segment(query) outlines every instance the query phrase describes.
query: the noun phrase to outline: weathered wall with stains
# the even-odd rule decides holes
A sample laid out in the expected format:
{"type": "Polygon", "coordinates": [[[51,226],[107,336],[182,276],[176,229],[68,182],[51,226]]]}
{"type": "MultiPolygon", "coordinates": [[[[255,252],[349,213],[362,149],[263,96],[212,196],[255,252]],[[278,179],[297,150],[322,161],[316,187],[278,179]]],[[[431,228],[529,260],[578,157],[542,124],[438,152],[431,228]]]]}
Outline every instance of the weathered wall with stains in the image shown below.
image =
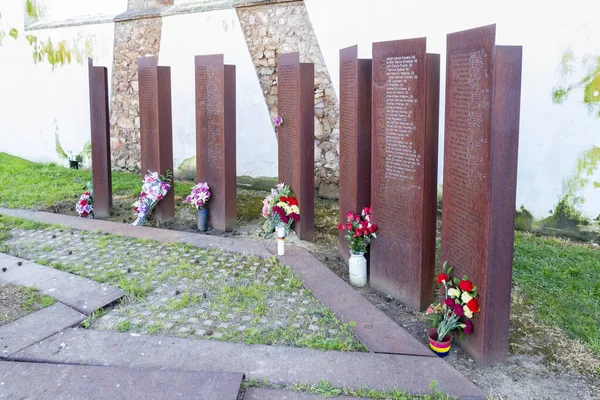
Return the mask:
{"type": "MultiPolygon", "coordinates": [[[[315,98],[316,123],[315,158],[315,184],[320,195],[337,196],[338,152],[337,101],[340,48],[358,44],[360,57],[371,57],[371,42],[427,36],[429,52],[441,53],[444,66],[446,33],[488,24],[497,23],[497,44],[521,44],[524,48],[517,205],[519,227],[547,232],[566,232],[586,239],[597,235],[600,212],[600,41],[600,26],[595,19],[600,13],[600,3],[583,0],[572,0],[567,8],[560,4],[537,5],[515,0],[491,3],[472,0],[426,3],[371,0],[366,8],[364,0],[306,0],[302,1],[262,0],[103,0],[27,0],[35,4],[36,19],[26,13],[26,0],[3,2],[0,6],[0,150],[37,161],[60,161],[54,144],[57,131],[64,151],[80,152],[89,140],[86,55],[109,68],[112,83],[111,104],[112,141],[116,168],[136,170],[139,160],[136,61],[137,55],[158,54],[160,64],[172,67],[174,156],[179,175],[193,175],[194,155],[193,55],[224,52],[226,61],[237,65],[238,174],[256,177],[274,177],[277,170],[276,138],[270,119],[276,112],[276,55],[281,52],[300,50],[303,61],[316,63],[315,98]],[[158,10],[150,19],[125,14],[150,8],[158,10]],[[116,25],[112,22],[119,13],[122,17],[116,25]]],[[[444,77],[442,73],[440,116],[440,140],[443,145],[444,77]]],[[[440,180],[443,156],[440,150],[440,180]]]]}
{"type": "Polygon", "coordinates": [[[19,35],[4,37],[0,46],[0,150],[32,160],[48,162],[61,160],[56,150],[56,136],[66,152],[80,153],[90,140],[89,105],[87,78],[87,56],[94,57],[97,64],[110,66],[113,58],[114,24],[110,23],[48,29],[25,30],[24,22],[26,18],[24,2],[12,1],[0,4],[0,30],[15,30],[19,35]]]}

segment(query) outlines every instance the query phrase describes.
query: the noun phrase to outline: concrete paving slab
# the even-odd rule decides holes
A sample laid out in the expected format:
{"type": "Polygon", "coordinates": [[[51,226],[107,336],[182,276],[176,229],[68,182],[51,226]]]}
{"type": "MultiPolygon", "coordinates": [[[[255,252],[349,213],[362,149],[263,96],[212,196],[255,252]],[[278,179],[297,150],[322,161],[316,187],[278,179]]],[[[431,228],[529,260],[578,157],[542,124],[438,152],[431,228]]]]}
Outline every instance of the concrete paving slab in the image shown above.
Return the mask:
{"type": "MultiPolygon", "coordinates": [[[[290,266],[300,277],[306,287],[310,289],[314,296],[333,311],[340,320],[347,322],[355,322],[354,332],[358,339],[373,352],[391,354],[417,355],[428,357],[437,357],[429,349],[355,290],[334,272],[328,268],[306,250],[293,246],[286,246],[286,255],[277,258],[283,263],[290,266]]],[[[269,247],[273,254],[277,254],[275,247],[269,247]]]]}
{"type": "Polygon", "coordinates": [[[73,364],[176,369],[185,370],[209,370],[219,372],[243,372],[247,378],[267,379],[270,383],[289,385],[295,383],[315,384],[322,380],[327,380],[337,387],[361,388],[366,387],[381,390],[390,390],[397,388],[416,394],[430,394],[429,384],[435,379],[438,388],[450,394],[465,399],[485,399],[484,393],[449,365],[439,358],[384,354],[323,351],[313,349],[232,343],[101,331],[70,329],[57,334],[10,357],[16,361],[47,362],[73,364]]]}
{"type": "Polygon", "coordinates": [[[122,290],[65,272],[0,253],[0,268],[6,268],[6,272],[0,272],[0,281],[25,286],[34,287],[42,293],[50,295],[58,301],[67,305],[87,315],[121,298],[125,294],[122,290]]]}
{"type": "Polygon", "coordinates": [[[201,248],[217,248],[227,252],[246,254],[251,254],[262,257],[270,257],[271,254],[261,243],[243,239],[204,235],[200,234],[140,226],[134,226],[127,224],[101,220],[76,217],[44,212],[27,210],[0,208],[0,214],[51,224],[57,224],[80,230],[100,230],[105,233],[114,234],[120,234],[128,237],[153,240],[174,243],[186,243],[201,248]]]}
{"type": "Polygon", "coordinates": [[[85,315],[71,308],[60,303],[59,302],[30,314],[0,327],[0,359],[9,357],[13,354],[60,331],[77,325],[85,319],[85,315]]]}
{"type": "MultiPolygon", "coordinates": [[[[277,389],[255,388],[248,388],[244,395],[243,400],[321,400],[324,398],[315,394],[295,392],[277,389]]],[[[362,398],[343,396],[332,397],[338,400],[367,400],[362,398]]]]}
{"type": "Polygon", "coordinates": [[[26,363],[14,362],[0,362],[0,397],[19,399],[93,399],[97,400],[140,399],[189,399],[212,400],[233,400],[237,399],[243,375],[239,373],[222,373],[187,371],[173,371],[142,369],[130,369],[109,367],[26,363]]]}

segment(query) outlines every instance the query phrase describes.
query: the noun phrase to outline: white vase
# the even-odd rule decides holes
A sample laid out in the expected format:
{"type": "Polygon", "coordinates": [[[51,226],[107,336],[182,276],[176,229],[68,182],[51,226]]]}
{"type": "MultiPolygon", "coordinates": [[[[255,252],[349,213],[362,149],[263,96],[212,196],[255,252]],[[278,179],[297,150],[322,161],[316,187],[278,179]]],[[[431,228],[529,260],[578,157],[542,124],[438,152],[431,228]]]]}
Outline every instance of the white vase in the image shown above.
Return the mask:
{"type": "Polygon", "coordinates": [[[367,261],[362,252],[356,253],[350,252],[349,267],[349,271],[350,283],[355,286],[361,287],[367,285],[367,261]]]}

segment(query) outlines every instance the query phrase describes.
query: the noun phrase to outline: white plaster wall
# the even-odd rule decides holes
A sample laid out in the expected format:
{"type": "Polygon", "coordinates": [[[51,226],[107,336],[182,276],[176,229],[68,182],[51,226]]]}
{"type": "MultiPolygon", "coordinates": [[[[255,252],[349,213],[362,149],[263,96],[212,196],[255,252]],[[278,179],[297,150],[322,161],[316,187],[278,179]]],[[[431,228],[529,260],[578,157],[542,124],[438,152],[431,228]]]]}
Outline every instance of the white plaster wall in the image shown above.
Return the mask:
{"type": "Polygon", "coordinates": [[[194,59],[195,55],[224,54],[226,64],[236,64],[237,162],[237,175],[262,176],[273,177],[277,176],[277,142],[260,86],[235,10],[229,9],[208,12],[164,17],[159,58],[159,65],[171,66],[174,152],[174,167],[179,166],[184,159],[195,156],[195,92],[194,59]]]}
{"type": "Polygon", "coordinates": [[[58,131],[63,149],[78,154],[90,139],[89,98],[87,60],[80,64],[73,58],[73,62],[64,66],[57,65],[55,69],[45,60],[35,65],[33,59],[33,49],[24,36],[29,34],[37,36],[39,40],[48,41],[49,37],[54,44],[66,39],[70,45],[73,38],[80,38],[81,49],[86,38],[92,42],[95,65],[107,66],[110,75],[112,63],[114,24],[103,24],[23,32],[24,14],[20,2],[2,4],[0,9],[4,31],[14,27],[19,30],[19,38],[15,40],[7,36],[4,40],[0,50],[0,151],[35,161],[42,162],[61,161],[55,150],[55,132],[58,131]]]}
{"type": "Polygon", "coordinates": [[[117,15],[127,11],[128,0],[64,0],[35,0],[35,4],[38,6],[42,13],[40,20],[49,21],[57,21],[86,16],[103,15],[117,15]]]}
{"type": "MultiPolygon", "coordinates": [[[[493,23],[497,23],[497,44],[505,45],[516,44],[524,47],[517,205],[522,204],[538,218],[546,216],[563,195],[563,181],[574,175],[578,157],[595,145],[600,147],[600,118],[590,115],[582,102],[584,90],[574,91],[563,105],[552,104],[551,90],[560,83],[558,67],[563,52],[571,46],[577,58],[589,53],[600,55],[600,24],[596,21],[600,11],[600,1],[572,0],[566,7],[564,2],[530,2],[514,0],[500,2],[464,1],[434,1],[418,2],[391,0],[305,0],[306,5],[330,74],[338,91],[339,81],[339,49],[358,44],[360,57],[371,58],[371,42],[427,36],[429,52],[441,54],[440,155],[439,181],[442,176],[445,81],[445,68],[446,34],[493,23]]],[[[600,171],[597,171],[580,194],[586,199],[581,209],[587,217],[594,218],[600,214],[600,189],[593,189],[592,181],[600,181],[600,171]]]]}

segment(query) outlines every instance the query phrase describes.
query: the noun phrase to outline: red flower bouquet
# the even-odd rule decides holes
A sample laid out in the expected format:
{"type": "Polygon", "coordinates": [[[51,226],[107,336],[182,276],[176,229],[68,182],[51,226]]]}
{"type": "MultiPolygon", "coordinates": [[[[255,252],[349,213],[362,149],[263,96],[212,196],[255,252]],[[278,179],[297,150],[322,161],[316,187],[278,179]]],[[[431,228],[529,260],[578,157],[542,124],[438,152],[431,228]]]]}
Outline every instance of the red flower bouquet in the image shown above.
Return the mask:
{"type": "Polygon", "coordinates": [[[365,253],[368,245],[369,245],[372,239],[377,237],[376,233],[377,227],[371,220],[371,216],[370,207],[365,207],[360,214],[355,214],[351,211],[346,213],[347,221],[345,224],[339,224],[338,229],[346,232],[345,238],[349,241],[349,248],[354,254],[365,253]]]}

